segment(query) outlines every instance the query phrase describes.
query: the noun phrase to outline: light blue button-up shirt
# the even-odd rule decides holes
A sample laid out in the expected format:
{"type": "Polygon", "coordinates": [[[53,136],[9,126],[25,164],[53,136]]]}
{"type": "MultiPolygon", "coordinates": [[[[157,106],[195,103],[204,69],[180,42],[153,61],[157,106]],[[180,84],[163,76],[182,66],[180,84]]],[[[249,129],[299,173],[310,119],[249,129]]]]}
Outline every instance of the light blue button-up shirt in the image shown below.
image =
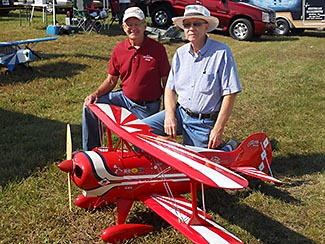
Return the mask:
{"type": "Polygon", "coordinates": [[[168,78],[166,86],[178,94],[178,103],[183,107],[190,110],[195,113],[209,114],[220,110],[223,96],[230,94],[237,93],[242,90],[239,80],[233,56],[229,47],[226,45],[217,41],[208,38],[203,48],[199,51],[197,56],[194,55],[191,47],[191,43],[186,44],[178,49],[174,55],[170,72],[168,78]]]}

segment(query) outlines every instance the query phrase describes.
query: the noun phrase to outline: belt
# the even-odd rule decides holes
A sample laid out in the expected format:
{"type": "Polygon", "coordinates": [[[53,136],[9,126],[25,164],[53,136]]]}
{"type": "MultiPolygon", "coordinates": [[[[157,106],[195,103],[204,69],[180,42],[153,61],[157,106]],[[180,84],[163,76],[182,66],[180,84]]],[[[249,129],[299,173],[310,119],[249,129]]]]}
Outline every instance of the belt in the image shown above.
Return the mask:
{"type": "Polygon", "coordinates": [[[190,110],[185,108],[181,106],[181,107],[186,113],[188,115],[191,117],[197,118],[200,119],[209,119],[207,118],[215,120],[217,118],[218,114],[218,112],[214,112],[210,114],[195,113],[190,110]]]}
{"type": "Polygon", "coordinates": [[[131,101],[139,105],[145,106],[144,105],[156,102],[160,100],[160,98],[157,99],[149,101],[139,101],[130,99],[131,101]]]}

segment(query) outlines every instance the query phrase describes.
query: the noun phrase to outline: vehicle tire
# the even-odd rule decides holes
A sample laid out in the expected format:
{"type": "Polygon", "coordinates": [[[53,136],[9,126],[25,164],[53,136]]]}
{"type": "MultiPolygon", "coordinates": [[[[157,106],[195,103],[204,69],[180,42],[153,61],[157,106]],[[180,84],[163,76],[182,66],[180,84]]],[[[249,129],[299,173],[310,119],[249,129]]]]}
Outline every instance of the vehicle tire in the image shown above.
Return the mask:
{"type": "Polygon", "coordinates": [[[290,27],[288,21],[284,19],[277,19],[276,22],[276,29],[274,31],[276,35],[287,35],[289,32],[290,31],[290,27]]]}
{"type": "Polygon", "coordinates": [[[172,25],[172,22],[171,18],[173,17],[172,12],[167,6],[157,6],[157,7],[152,10],[154,11],[151,11],[151,18],[153,26],[157,27],[158,28],[167,28],[172,25]]]}
{"type": "Polygon", "coordinates": [[[230,26],[229,31],[229,35],[233,38],[240,41],[248,41],[252,39],[254,35],[252,24],[249,20],[241,18],[234,21],[230,26]]]}

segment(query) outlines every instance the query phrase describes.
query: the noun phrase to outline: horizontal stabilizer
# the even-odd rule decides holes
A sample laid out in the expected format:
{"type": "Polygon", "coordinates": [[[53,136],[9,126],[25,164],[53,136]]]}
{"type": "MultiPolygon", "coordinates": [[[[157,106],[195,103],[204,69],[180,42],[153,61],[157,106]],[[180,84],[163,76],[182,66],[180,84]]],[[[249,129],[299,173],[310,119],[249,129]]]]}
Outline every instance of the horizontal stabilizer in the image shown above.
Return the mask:
{"type": "Polygon", "coordinates": [[[201,209],[197,209],[200,220],[200,224],[189,224],[193,213],[192,206],[190,202],[183,198],[173,198],[165,196],[157,195],[153,195],[146,197],[145,195],[139,198],[150,208],[163,218],[170,224],[181,232],[185,236],[195,243],[204,244],[212,243],[219,244],[230,244],[243,243],[242,241],[222,227],[215,223],[212,219],[212,217],[205,213],[201,209]]]}
{"type": "Polygon", "coordinates": [[[265,181],[272,182],[278,184],[283,184],[283,182],[261,171],[256,169],[257,168],[251,167],[232,167],[230,168],[238,172],[246,175],[249,176],[260,179],[265,181]]]}

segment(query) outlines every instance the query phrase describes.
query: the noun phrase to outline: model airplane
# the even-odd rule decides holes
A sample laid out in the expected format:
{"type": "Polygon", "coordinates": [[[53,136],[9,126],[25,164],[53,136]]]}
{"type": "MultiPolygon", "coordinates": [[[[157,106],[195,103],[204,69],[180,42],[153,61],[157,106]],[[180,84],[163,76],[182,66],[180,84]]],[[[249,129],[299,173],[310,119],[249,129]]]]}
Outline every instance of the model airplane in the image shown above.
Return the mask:
{"type": "Polygon", "coordinates": [[[156,39],[160,42],[164,40],[166,40],[173,41],[171,40],[178,41],[185,41],[187,40],[184,33],[180,28],[175,26],[171,26],[166,30],[149,26],[146,27],[147,36],[156,39]]]}
{"type": "Polygon", "coordinates": [[[67,159],[58,165],[60,169],[70,174],[71,180],[84,191],[75,201],[76,205],[82,208],[96,208],[117,202],[117,225],[107,228],[102,234],[102,238],[105,242],[116,243],[152,232],[153,226],[144,224],[124,224],[134,201],[141,201],[173,226],[194,243],[242,243],[241,240],[214,222],[211,216],[197,206],[197,191],[204,191],[210,187],[236,190],[248,187],[248,181],[245,177],[253,177],[280,184],[282,182],[267,174],[272,162],[272,151],[269,139],[264,133],[256,133],[251,135],[238,146],[234,151],[228,152],[191,147],[185,147],[173,141],[152,134],[149,127],[124,108],[99,103],[88,106],[106,127],[107,146],[96,148],[91,151],[76,152],[71,155],[67,155],[67,159]],[[113,146],[112,137],[112,132],[120,137],[117,143],[113,146]],[[180,195],[191,192],[191,202],[180,195]]]}
{"type": "Polygon", "coordinates": [[[25,64],[34,60],[36,56],[37,57],[40,58],[40,56],[34,51],[32,49],[36,44],[40,42],[56,40],[58,38],[56,37],[48,37],[44,38],[41,38],[24,40],[9,42],[0,42],[0,65],[2,65],[6,66],[9,72],[12,72],[17,64],[25,64]]]}

